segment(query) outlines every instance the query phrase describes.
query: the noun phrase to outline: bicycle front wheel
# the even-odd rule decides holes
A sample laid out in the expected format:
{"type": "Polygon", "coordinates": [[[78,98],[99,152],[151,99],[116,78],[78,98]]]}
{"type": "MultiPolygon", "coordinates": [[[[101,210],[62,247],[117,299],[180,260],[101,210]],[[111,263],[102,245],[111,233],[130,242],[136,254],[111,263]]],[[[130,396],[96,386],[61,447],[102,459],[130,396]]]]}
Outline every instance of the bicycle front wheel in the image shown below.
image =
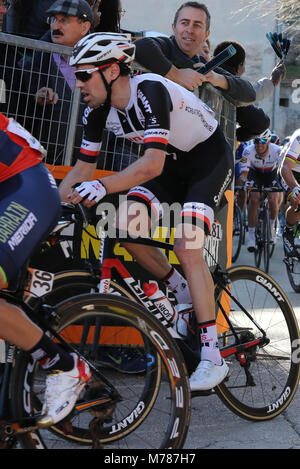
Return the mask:
{"type": "Polygon", "coordinates": [[[266,207],[264,211],[263,226],[263,236],[264,240],[263,242],[264,262],[264,269],[267,274],[269,271],[269,266],[271,254],[271,234],[270,219],[270,215],[268,207],[266,207]]]}
{"type": "Polygon", "coordinates": [[[233,222],[233,228],[232,249],[232,263],[236,262],[240,253],[243,237],[243,223],[242,214],[240,208],[235,201],[234,205],[233,222]]]}
{"type": "Polygon", "coordinates": [[[239,266],[228,269],[229,284],[228,291],[223,293],[223,303],[226,311],[229,311],[229,318],[232,328],[224,332],[220,341],[220,349],[226,345],[235,345],[239,343],[251,342],[252,346],[245,351],[244,357],[238,357],[237,353],[227,358],[230,372],[226,380],[216,388],[216,392],[225,405],[242,418],[258,421],[267,420],[277,416],[289,405],[293,398],[298,386],[300,368],[297,350],[299,346],[299,328],[292,308],[286,296],[278,284],[267,274],[253,267],[247,266],[239,266]],[[262,335],[266,334],[265,345],[261,346],[255,345],[255,339],[258,344],[262,335]]]}
{"type": "MultiPolygon", "coordinates": [[[[81,410],[72,414],[60,424],[56,424],[48,430],[42,430],[21,436],[21,444],[26,448],[76,448],[78,444],[88,448],[93,447],[96,438],[92,435],[91,425],[95,412],[103,416],[97,432],[97,441],[102,446],[109,445],[109,449],[137,449],[182,448],[186,437],[190,416],[190,393],[188,377],[181,353],[165,327],[155,317],[149,317],[149,313],[140,305],[128,299],[112,295],[92,295],[88,294],[71,298],[56,307],[60,319],[58,330],[61,336],[81,353],[115,388],[121,397],[114,405],[86,410],[83,404],[81,410]],[[113,363],[104,368],[100,361],[103,348],[109,349],[117,345],[127,346],[128,353],[132,347],[138,350],[140,360],[144,360],[145,366],[143,372],[122,373],[113,363]]],[[[14,370],[12,387],[15,419],[21,419],[40,411],[44,397],[45,377],[43,370],[24,353],[20,352],[14,370]]],[[[98,373],[94,374],[86,392],[92,387],[97,385],[99,380],[98,373]]]]}

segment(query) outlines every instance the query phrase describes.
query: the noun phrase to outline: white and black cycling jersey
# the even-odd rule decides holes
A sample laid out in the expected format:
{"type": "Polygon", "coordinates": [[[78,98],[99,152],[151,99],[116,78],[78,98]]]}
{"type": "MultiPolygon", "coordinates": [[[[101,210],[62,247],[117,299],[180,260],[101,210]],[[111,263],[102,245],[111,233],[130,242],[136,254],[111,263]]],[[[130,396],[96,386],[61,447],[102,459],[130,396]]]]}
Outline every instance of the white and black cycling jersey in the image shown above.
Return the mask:
{"type": "Polygon", "coordinates": [[[284,158],[294,163],[294,166],[292,167],[292,171],[299,173],[300,173],[300,129],[299,127],[292,135],[290,139],[290,141],[284,153],[284,158]]]}
{"type": "Polygon", "coordinates": [[[277,145],[270,143],[269,146],[268,153],[265,157],[260,157],[257,153],[254,144],[246,147],[241,158],[240,163],[241,171],[248,171],[250,168],[260,173],[266,173],[274,171],[280,164],[282,159],[281,148],[277,145]]]}
{"type": "Polygon", "coordinates": [[[146,149],[151,148],[162,149],[168,153],[181,152],[190,152],[199,144],[210,138],[219,125],[211,109],[191,92],[163,77],[153,74],[144,74],[130,78],[131,95],[128,105],[123,112],[113,107],[106,109],[102,106],[94,109],[87,107],[83,116],[84,131],[82,141],[79,159],[93,163],[101,150],[102,133],[104,128],[112,131],[116,136],[125,138],[138,143],[143,143],[146,149]]]}

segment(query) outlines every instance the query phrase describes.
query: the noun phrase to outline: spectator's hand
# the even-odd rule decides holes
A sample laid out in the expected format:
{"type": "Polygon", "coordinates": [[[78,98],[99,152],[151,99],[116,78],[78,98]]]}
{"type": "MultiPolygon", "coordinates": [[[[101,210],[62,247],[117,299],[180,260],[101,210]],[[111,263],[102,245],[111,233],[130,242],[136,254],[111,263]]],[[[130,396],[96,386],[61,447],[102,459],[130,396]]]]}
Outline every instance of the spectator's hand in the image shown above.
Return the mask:
{"type": "Polygon", "coordinates": [[[184,69],[177,69],[176,72],[176,76],[174,75],[167,74],[166,77],[174,81],[189,90],[192,91],[203,84],[206,80],[205,76],[199,73],[192,69],[186,68],[182,68],[184,69]]]}
{"type": "Polygon", "coordinates": [[[50,88],[44,87],[37,91],[36,96],[36,100],[39,105],[50,104],[55,104],[57,103],[59,98],[57,93],[56,93],[50,88]]]}
{"type": "MultiPolygon", "coordinates": [[[[213,71],[212,71],[203,76],[200,72],[198,72],[201,76],[203,80],[203,82],[209,82],[212,86],[221,88],[222,89],[228,89],[228,84],[227,80],[225,76],[213,71]]],[[[205,65],[202,63],[197,63],[193,65],[195,66],[193,67],[199,69],[205,65]]]]}
{"type": "Polygon", "coordinates": [[[274,68],[271,73],[271,75],[270,80],[273,82],[274,86],[277,86],[281,81],[285,79],[286,73],[286,68],[282,60],[274,67],[274,68]]]}

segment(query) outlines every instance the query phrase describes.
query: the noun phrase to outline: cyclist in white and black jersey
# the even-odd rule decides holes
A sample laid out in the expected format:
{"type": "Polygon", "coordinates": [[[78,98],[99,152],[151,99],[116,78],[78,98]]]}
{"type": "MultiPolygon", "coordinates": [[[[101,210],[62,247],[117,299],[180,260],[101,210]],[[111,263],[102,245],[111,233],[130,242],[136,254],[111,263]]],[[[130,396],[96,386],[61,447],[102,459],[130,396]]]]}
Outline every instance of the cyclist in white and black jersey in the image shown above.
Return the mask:
{"type": "MultiPolygon", "coordinates": [[[[241,161],[241,170],[243,173],[248,171],[247,180],[245,186],[246,189],[250,190],[252,186],[259,187],[273,187],[279,185],[277,174],[282,158],[281,153],[281,148],[277,145],[270,143],[272,133],[268,128],[264,133],[254,139],[254,144],[247,146],[243,153],[241,161]]],[[[257,215],[260,202],[260,192],[250,192],[248,210],[248,251],[253,252],[255,249],[255,231],[257,223],[257,215]]],[[[275,228],[275,222],[277,218],[282,195],[278,192],[273,192],[268,195],[270,211],[271,230],[274,243],[276,239],[275,228]]]]}
{"type": "Polygon", "coordinates": [[[93,110],[91,107],[87,107],[84,114],[84,133],[82,142],[80,159],[90,162],[97,157],[101,148],[102,128],[110,129],[116,136],[143,143],[146,149],[150,147],[158,148],[172,152],[184,152],[197,151],[197,145],[208,139],[215,131],[218,125],[212,110],[192,93],[177,84],[155,74],[146,74],[133,77],[130,81],[131,96],[127,107],[122,111],[114,107],[109,109],[102,107],[93,110]],[[182,129],[183,121],[188,134],[182,129]]]}
{"type": "MultiPolygon", "coordinates": [[[[191,92],[164,78],[151,74],[147,74],[130,78],[127,64],[133,59],[134,47],[124,35],[103,34],[89,35],[75,47],[70,63],[76,68],[77,85],[80,89],[89,108],[84,117],[85,127],[80,156],[74,167],[64,180],[60,189],[63,198],[76,204],[86,197],[84,204],[91,207],[107,194],[128,190],[126,203],[120,206],[117,221],[118,226],[123,229],[130,227],[137,214],[144,214],[144,235],[148,234],[150,219],[149,215],[153,213],[158,217],[163,213],[162,203],[180,203],[182,208],[180,221],[176,230],[174,251],[180,261],[188,283],[188,299],[192,301],[199,326],[202,340],[201,361],[190,380],[192,390],[203,390],[213,388],[224,379],[228,371],[228,366],[220,356],[215,318],[214,285],[203,255],[205,240],[226,189],[231,183],[233,172],[233,157],[232,152],[211,110],[191,92]],[[101,135],[104,127],[109,128],[117,135],[144,143],[145,151],[144,156],[120,172],[96,181],[92,180],[98,154],[101,149],[101,135]],[[79,181],[84,181],[73,190],[72,186],[79,181]],[[134,208],[135,217],[129,214],[134,208]]],[[[164,254],[159,249],[123,243],[139,264],[159,279],[168,281],[171,286],[180,280],[179,273],[172,268],[164,254]]],[[[143,225],[139,216],[139,224],[143,225]]]]}
{"type": "Polygon", "coordinates": [[[299,257],[294,247],[294,228],[300,219],[300,213],[299,209],[300,199],[300,128],[294,132],[290,138],[290,142],[284,150],[282,163],[280,167],[280,174],[283,180],[282,184],[284,188],[286,199],[290,204],[286,212],[286,225],[283,231],[283,241],[286,254],[293,257],[294,256],[299,257]]]}

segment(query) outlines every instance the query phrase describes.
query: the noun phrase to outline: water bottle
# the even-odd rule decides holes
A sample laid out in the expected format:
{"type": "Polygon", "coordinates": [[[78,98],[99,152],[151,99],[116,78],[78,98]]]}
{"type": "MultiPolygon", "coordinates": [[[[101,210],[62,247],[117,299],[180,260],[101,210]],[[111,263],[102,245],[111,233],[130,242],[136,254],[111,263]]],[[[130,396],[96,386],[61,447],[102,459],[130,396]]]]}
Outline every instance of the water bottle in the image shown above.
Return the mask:
{"type": "Polygon", "coordinates": [[[158,287],[155,283],[147,284],[149,283],[143,283],[143,289],[144,293],[148,296],[149,299],[153,301],[158,309],[167,321],[173,324],[177,321],[178,314],[173,306],[169,300],[163,292],[158,287]]]}

